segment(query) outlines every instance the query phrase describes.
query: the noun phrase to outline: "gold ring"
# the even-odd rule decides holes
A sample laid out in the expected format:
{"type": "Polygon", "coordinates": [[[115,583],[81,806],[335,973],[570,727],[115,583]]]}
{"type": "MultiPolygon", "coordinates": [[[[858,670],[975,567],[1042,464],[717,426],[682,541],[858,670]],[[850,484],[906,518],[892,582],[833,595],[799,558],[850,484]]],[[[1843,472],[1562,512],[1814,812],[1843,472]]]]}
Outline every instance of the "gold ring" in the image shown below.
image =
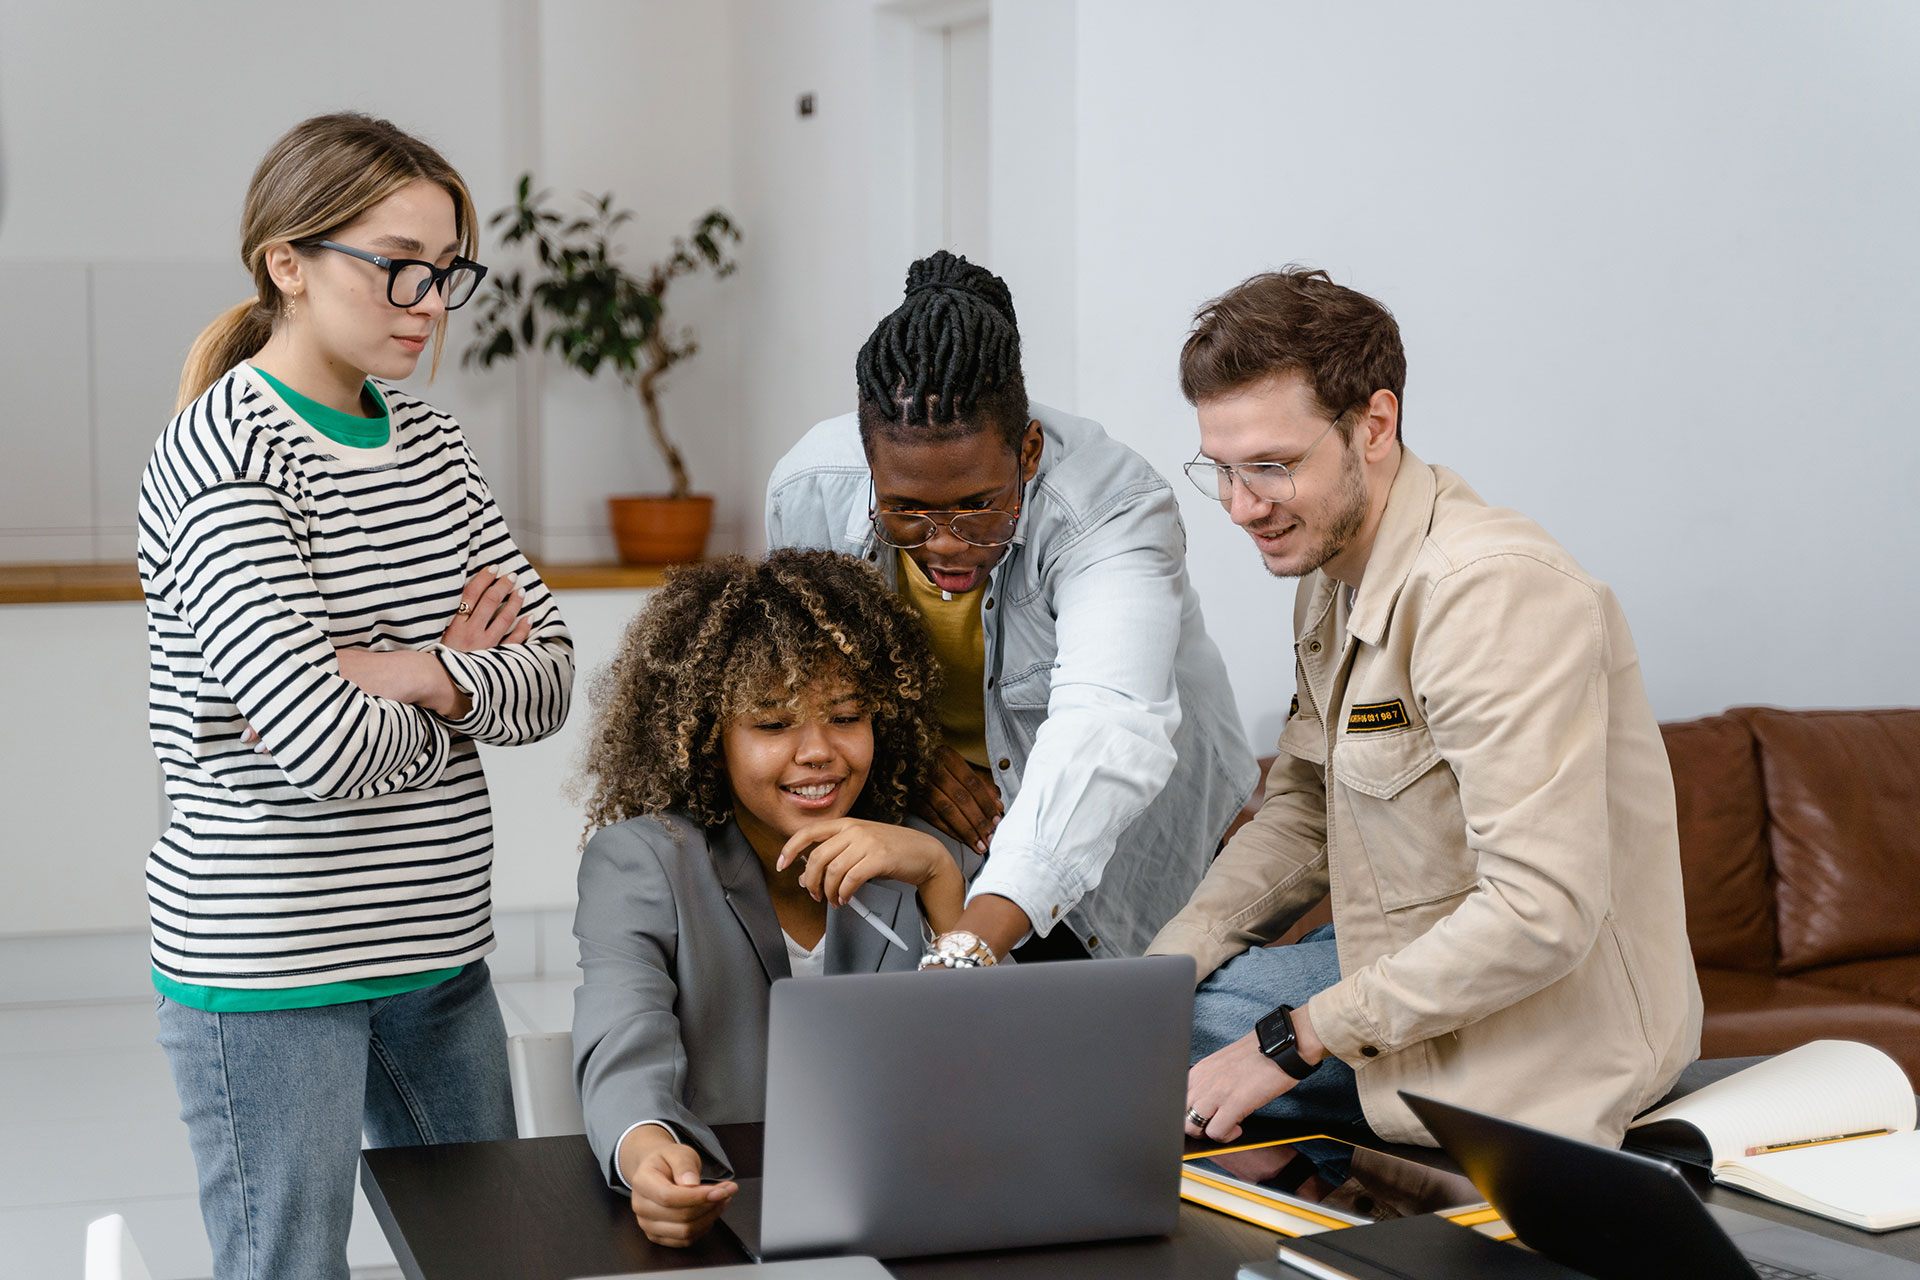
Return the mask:
{"type": "Polygon", "coordinates": [[[456,615],[468,615],[473,612],[474,606],[471,602],[463,600],[458,606],[456,610],[456,615]]]}

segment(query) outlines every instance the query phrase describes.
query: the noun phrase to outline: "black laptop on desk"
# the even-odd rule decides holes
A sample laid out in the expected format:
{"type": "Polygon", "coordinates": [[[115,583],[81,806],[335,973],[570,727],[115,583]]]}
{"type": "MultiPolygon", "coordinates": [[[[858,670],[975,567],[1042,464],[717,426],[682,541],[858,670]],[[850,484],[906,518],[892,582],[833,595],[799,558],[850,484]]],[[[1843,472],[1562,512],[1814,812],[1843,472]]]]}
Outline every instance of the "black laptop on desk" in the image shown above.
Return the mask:
{"type": "Polygon", "coordinates": [[[1678,1170],[1660,1160],[1595,1145],[1403,1091],[1401,1097],[1524,1243],[1548,1257],[1602,1280],[1633,1280],[1668,1276],[1693,1280],[1773,1280],[1920,1280],[1920,1265],[1762,1218],[1702,1202],[1678,1170]]]}

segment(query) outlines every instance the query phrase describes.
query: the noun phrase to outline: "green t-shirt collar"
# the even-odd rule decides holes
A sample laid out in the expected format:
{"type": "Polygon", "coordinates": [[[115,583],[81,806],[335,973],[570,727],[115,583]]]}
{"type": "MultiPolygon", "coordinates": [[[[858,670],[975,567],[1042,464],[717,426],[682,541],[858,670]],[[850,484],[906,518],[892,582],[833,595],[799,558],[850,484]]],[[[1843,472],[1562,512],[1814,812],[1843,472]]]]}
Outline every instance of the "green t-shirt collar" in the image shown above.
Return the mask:
{"type": "Polygon", "coordinates": [[[390,420],[387,405],[378,388],[369,379],[365,384],[367,393],[380,410],[376,417],[361,417],[345,413],[303,395],[257,366],[248,366],[267,382],[294,413],[310,426],[333,442],[354,448],[377,448],[386,444],[390,436],[390,420]]]}

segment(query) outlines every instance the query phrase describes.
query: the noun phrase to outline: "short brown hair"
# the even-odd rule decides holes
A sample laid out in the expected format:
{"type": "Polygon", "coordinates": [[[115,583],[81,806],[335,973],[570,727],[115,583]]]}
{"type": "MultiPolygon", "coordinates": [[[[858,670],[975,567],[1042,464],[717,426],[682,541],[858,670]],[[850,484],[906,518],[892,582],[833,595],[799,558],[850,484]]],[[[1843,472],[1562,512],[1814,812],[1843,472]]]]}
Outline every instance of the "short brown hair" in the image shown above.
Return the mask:
{"type": "MultiPolygon", "coordinates": [[[[1291,373],[1302,376],[1323,412],[1335,417],[1369,400],[1374,391],[1385,388],[1403,402],[1406,361],[1397,324],[1389,310],[1371,297],[1333,283],[1325,271],[1291,266],[1256,275],[1199,308],[1180,356],[1180,387],[1190,403],[1236,392],[1267,378],[1291,373]]],[[[1351,425],[1342,424],[1342,438],[1350,435],[1351,425]]]]}
{"type": "Polygon", "coordinates": [[[586,803],[588,835],[600,826],[680,808],[704,826],[720,826],[733,815],[733,795],[724,764],[722,733],[733,716],[770,703],[796,705],[818,681],[844,682],[872,721],[875,750],[872,770],[852,809],[853,817],[898,823],[924,782],[939,741],[934,709],[941,678],[923,626],[872,566],[861,560],[825,550],[781,549],[756,562],[735,554],[671,570],[664,585],[630,623],[612,664],[591,685],[595,719],[576,790],[586,803]]]}

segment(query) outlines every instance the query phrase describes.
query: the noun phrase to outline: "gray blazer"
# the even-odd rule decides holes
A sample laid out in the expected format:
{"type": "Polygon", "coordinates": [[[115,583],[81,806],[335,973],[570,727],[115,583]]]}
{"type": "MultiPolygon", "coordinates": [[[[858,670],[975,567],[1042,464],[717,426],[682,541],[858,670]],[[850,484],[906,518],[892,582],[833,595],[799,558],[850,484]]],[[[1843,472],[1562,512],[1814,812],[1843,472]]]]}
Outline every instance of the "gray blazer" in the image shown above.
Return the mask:
{"type": "MultiPolygon", "coordinates": [[[[709,1126],[763,1120],[769,993],[773,981],[791,976],[785,944],[758,859],[734,822],[709,832],[680,812],[623,821],[596,832],[581,857],[575,927],[584,982],[576,991],[573,1027],[574,1065],[589,1140],[612,1187],[623,1186],[612,1161],[621,1135],[637,1121],[664,1120],[703,1153],[709,1178],[732,1173],[709,1126]]],[[[828,908],[824,965],[828,975],[912,969],[918,963],[922,930],[915,889],[883,878],[860,887],[856,897],[914,950],[900,951],[853,911],[828,908]]],[[[969,880],[982,860],[935,831],[969,880]]]]}

